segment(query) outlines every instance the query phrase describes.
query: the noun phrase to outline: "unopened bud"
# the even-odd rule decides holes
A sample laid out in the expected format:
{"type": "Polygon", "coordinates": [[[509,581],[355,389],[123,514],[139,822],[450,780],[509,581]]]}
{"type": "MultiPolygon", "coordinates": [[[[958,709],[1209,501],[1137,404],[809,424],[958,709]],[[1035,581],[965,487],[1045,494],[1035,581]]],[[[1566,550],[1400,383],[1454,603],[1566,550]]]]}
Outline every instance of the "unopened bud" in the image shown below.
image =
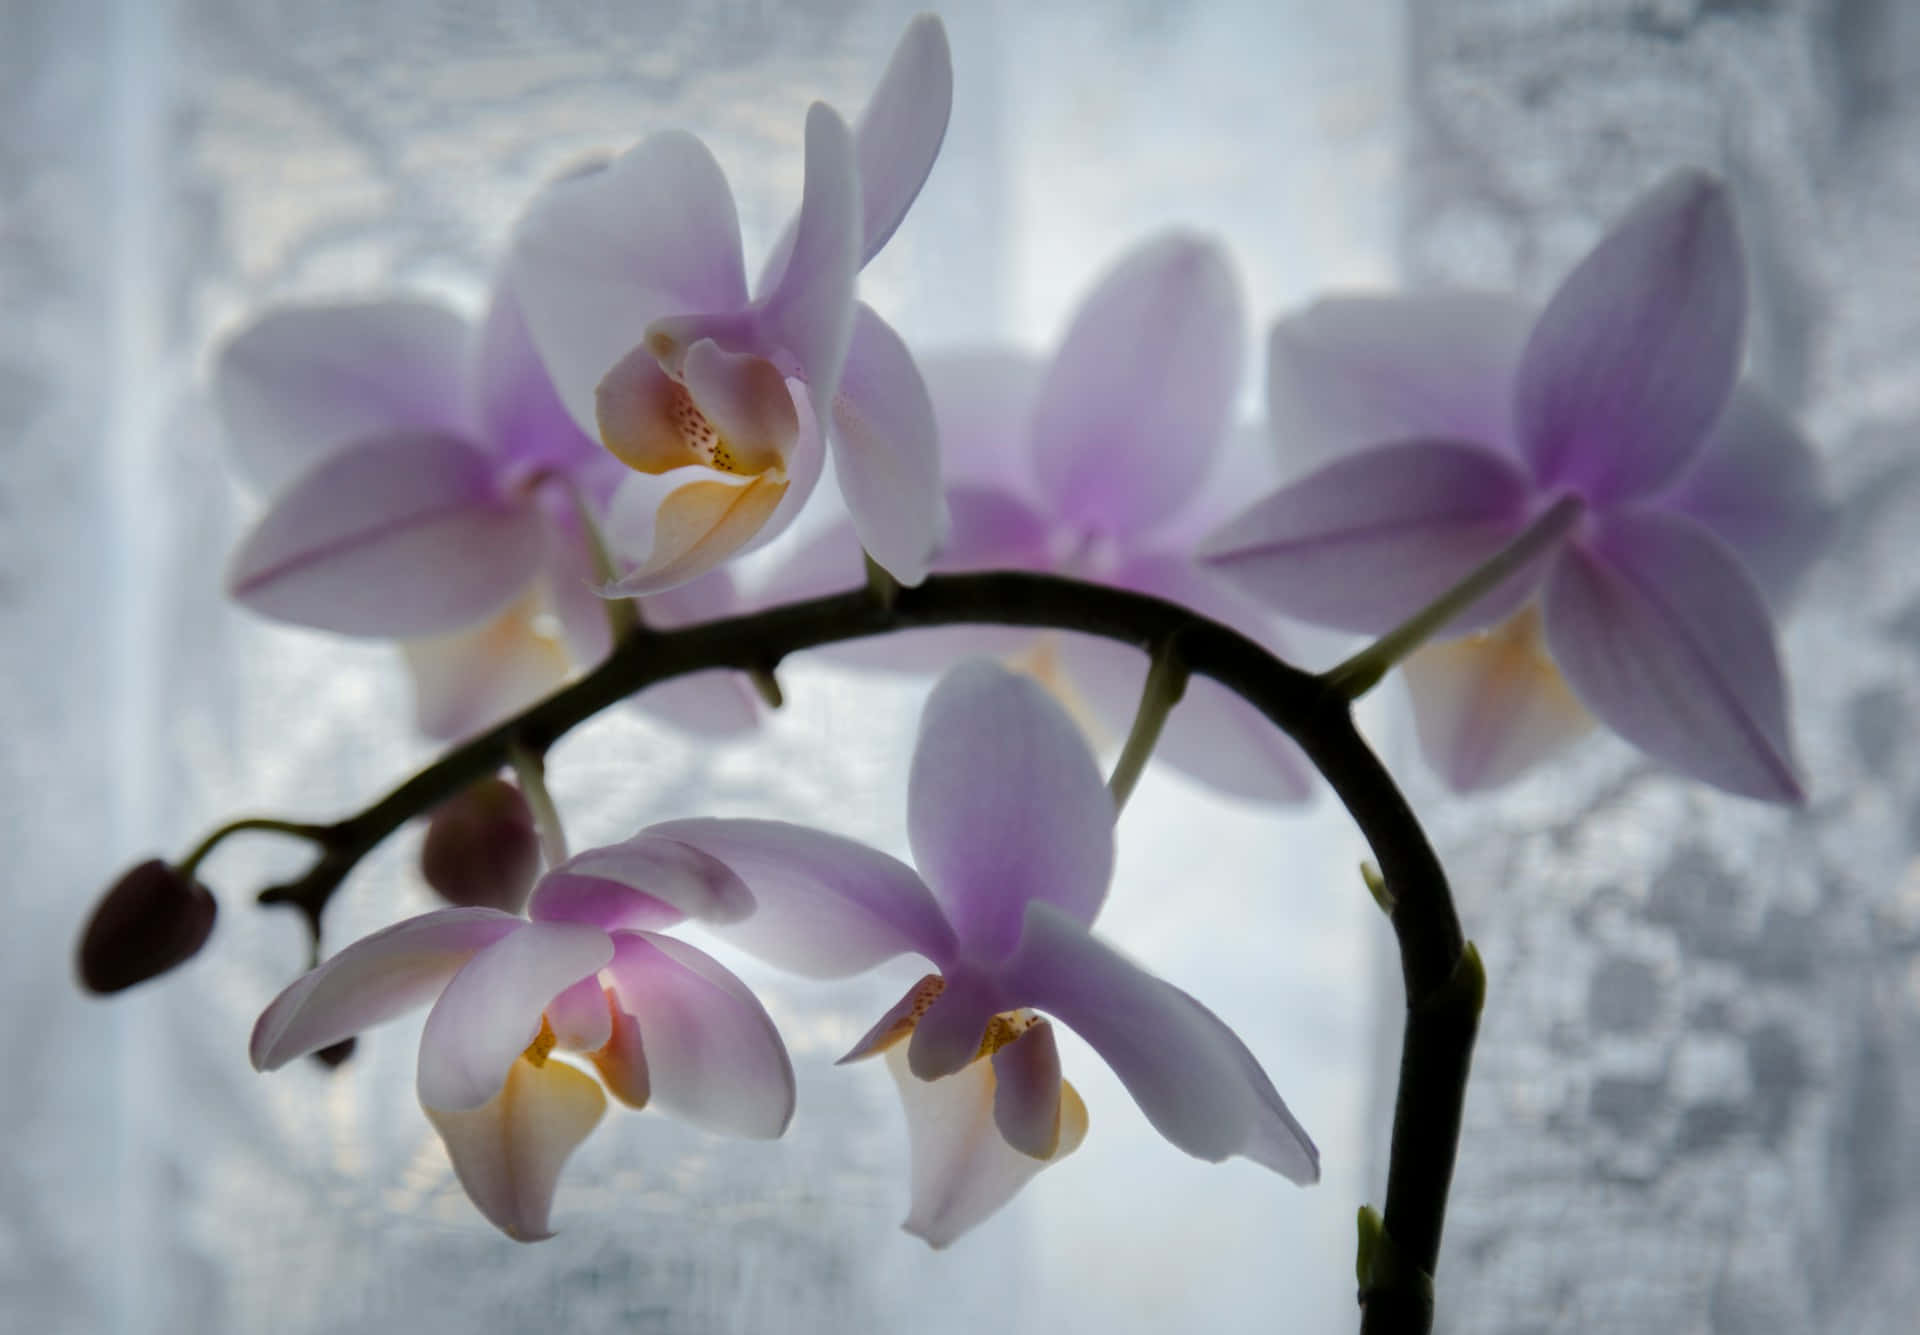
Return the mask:
{"type": "Polygon", "coordinates": [[[309,1054],[311,1059],[330,1069],[338,1069],[350,1059],[354,1053],[357,1043],[356,1037],[349,1036],[334,1043],[318,1049],[309,1054]]]}
{"type": "Polygon", "coordinates": [[[541,868],[541,851],[533,814],[518,788],[500,777],[480,780],[436,810],[430,819],[421,854],[422,873],[430,886],[446,900],[458,906],[484,906],[519,913],[541,868]]]}
{"type": "Polygon", "coordinates": [[[154,859],[135,866],[120,878],[97,905],[80,939],[77,963],[80,980],[86,988],[101,995],[117,992],[177,967],[199,951],[212,932],[218,904],[205,887],[162,860],[154,859]]]}

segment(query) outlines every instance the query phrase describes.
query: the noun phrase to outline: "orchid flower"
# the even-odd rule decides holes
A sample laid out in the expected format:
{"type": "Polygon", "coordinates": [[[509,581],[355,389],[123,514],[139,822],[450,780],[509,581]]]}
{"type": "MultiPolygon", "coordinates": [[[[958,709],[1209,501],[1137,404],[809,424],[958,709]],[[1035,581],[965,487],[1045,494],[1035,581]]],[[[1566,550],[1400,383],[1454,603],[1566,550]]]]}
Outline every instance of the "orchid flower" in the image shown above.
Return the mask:
{"type": "Polygon", "coordinates": [[[1807,444],[1751,390],[1737,386],[1747,283],[1735,219],[1723,184],[1700,172],[1681,172],[1638,201],[1563,282],[1534,320],[1519,304],[1473,295],[1332,303],[1275,331],[1271,385],[1276,431],[1332,461],[1259,503],[1208,541],[1208,560],[1273,608],[1368,635],[1389,631],[1536,523],[1553,539],[1543,553],[1450,624],[1448,633],[1485,632],[1478,641],[1435,645],[1411,671],[1425,750],[1457,788],[1500,784],[1582,733],[1587,711],[1655,759],[1730,792],[1776,801],[1802,800],[1768,596],[1778,600],[1816,552],[1826,520],[1807,444]]]}
{"type": "MultiPolygon", "coordinates": [[[[1238,282],[1220,246],[1200,236],[1175,231],[1149,240],[1122,256],[1081,303],[1049,364],[1010,351],[929,359],[927,370],[948,477],[949,536],[932,564],[939,571],[1015,568],[1058,572],[1165,597],[1280,649],[1271,617],[1190,558],[1194,537],[1224,519],[1245,494],[1209,485],[1224,459],[1242,365],[1244,317],[1238,282]]],[[[1308,767],[1296,748],[1239,698],[1210,680],[1194,679],[1161,739],[1158,753],[1174,766],[1227,793],[1268,801],[1300,801],[1311,791],[1308,767]]],[[[1078,635],[1009,635],[992,641],[1086,714],[1093,733],[1122,733],[1138,701],[1147,664],[1134,649],[1078,635]]],[[[854,526],[841,523],[794,557],[770,591],[782,598],[844,586],[861,568],[854,526]]],[[[887,639],[842,655],[853,662],[933,670],[981,648],[983,632],[923,631],[887,639]]]]}
{"type": "Polygon", "coordinates": [[[431,1001],[420,1042],[417,1087],[420,1102],[447,1149],[458,1179],[481,1214],[512,1239],[532,1242],[549,1236],[550,1207],[564,1162],[603,1117],[607,1091],[632,1108],[654,1104],[682,1120],[720,1134],[769,1139],[782,1135],[794,1107],[794,1077],[785,1047],[761,1004],[734,975],[694,947],[660,932],[689,916],[722,920],[751,910],[746,890],[725,868],[682,845],[642,836],[623,844],[584,852],[548,872],[534,888],[528,919],[488,908],[448,908],[406,920],[348,946],[286,989],[259,1016],[249,1052],[255,1068],[265,1072],[431,1001]]]}
{"type": "Polygon", "coordinates": [[[923,717],[908,786],[909,835],[920,872],[861,844],[803,827],[761,820],[694,819],[654,826],[646,834],[710,856],[737,875],[756,901],[753,915],[718,929],[733,942],[779,966],[814,977],[852,976],[902,953],[917,953],[935,965],[848,1053],[849,1062],[886,1051],[908,1116],[913,1164],[910,1231],[938,1248],[951,1242],[1004,1204],[1044,1166],[1073,1151],[1087,1130],[1085,1105],[1063,1077],[1049,1014],[1074,1029],[1105,1058],[1153,1125],[1176,1146],[1207,1160],[1243,1155],[1303,1184],[1318,1179],[1318,1154],[1254,1058],[1226,1025],[1187,994],[1143,971],[1090,933],[1112,872],[1114,805],[1084,741],[1060,705],[1036,682],[982,660],[957,667],[934,690],[923,717]]]}
{"type": "MultiPolygon", "coordinates": [[[[350,635],[398,639],[414,683],[417,723],[429,737],[452,738],[478,731],[546,695],[575,669],[603,658],[612,642],[587,525],[604,512],[622,471],[565,413],[531,347],[518,306],[503,286],[478,331],[441,306],[412,301],[282,308],[245,327],[221,352],[214,379],[217,398],[242,472],[274,502],[231,557],[227,588],[236,601],[274,619],[350,635]]],[[[748,688],[734,673],[710,673],[643,694],[640,704],[703,732],[736,732],[758,719],[748,688]]],[[[739,606],[730,576],[716,572],[641,613],[665,622],[728,614],[739,606]]]]}
{"type": "Polygon", "coordinates": [[[854,132],[826,104],[814,103],[807,116],[805,181],[799,213],[750,300],[734,203],[721,169],[701,141],[681,132],[654,135],[607,165],[561,182],[522,221],[513,246],[518,288],[538,347],[569,413],[632,472],[613,499],[611,537],[639,565],[606,591],[631,596],[673,587],[778,534],[809,495],[822,467],[821,424],[829,423],[837,476],[868,552],[904,583],[919,582],[941,525],[934,423],[920,375],[899,336],[854,297],[856,274],[892,235],[924,181],[944,135],[951,103],[951,64],[944,29],[937,18],[924,15],[910,25],[854,132]]]}

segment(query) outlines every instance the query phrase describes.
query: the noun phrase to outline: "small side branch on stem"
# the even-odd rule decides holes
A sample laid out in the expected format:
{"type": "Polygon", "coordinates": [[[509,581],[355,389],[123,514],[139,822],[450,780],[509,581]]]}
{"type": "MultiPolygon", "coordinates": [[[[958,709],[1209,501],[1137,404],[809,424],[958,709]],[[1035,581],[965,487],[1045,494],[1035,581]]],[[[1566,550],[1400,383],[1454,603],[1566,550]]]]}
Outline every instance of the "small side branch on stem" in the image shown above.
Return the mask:
{"type": "Polygon", "coordinates": [[[1171,711],[1184,694],[1189,672],[1179,653],[1176,637],[1170,636],[1156,644],[1131,729],[1109,781],[1109,788],[1117,808],[1123,808],[1144,771],[1171,711]]]}

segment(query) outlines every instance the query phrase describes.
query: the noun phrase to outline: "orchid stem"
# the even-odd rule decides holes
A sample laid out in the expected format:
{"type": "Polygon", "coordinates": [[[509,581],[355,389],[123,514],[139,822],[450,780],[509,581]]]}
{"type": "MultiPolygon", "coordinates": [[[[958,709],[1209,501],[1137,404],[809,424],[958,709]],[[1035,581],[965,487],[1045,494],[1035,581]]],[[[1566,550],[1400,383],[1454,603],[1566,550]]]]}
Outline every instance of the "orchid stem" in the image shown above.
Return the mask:
{"type": "Polygon", "coordinates": [[[304,839],[323,846],[330,842],[329,827],[265,817],[244,817],[230,821],[211,832],[176,866],[184,878],[191,880],[201,862],[231,835],[248,831],[267,831],[304,839]]]}
{"type": "Polygon", "coordinates": [[[508,744],[508,756],[533,816],[542,852],[550,869],[566,861],[568,855],[567,844],[561,819],[546,784],[544,759],[540,753],[516,741],[508,744]]]}
{"type": "Polygon", "coordinates": [[[1132,726],[1108,784],[1117,810],[1124,808],[1149,760],[1171,711],[1183,696],[1190,673],[1178,651],[1174,637],[1168,636],[1156,645],[1132,726]]]}
{"type": "Polygon", "coordinates": [[[1349,700],[1359,700],[1391,670],[1435,634],[1564,537],[1585,509],[1582,500],[1568,495],[1555,502],[1503,548],[1474,569],[1434,601],[1354,655],[1323,674],[1330,688],[1349,700]]]}

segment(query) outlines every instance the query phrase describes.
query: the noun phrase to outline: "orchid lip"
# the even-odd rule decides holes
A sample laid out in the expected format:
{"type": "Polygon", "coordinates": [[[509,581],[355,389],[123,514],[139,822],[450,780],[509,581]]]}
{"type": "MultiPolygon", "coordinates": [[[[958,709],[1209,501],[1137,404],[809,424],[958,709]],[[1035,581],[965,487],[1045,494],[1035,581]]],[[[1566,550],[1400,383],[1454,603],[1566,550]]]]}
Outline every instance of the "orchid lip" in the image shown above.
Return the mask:
{"type": "MultiPolygon", "coordinates": [[[[925,975],[835,1064],[846,1065],[880,1054],[911,1036],[919,1022],[947,990],[947,979],[939,973],[925,975]]],[[[990,1057],[1020,1037],[1045,1017],[1028,1008],[1017,1007],[991,1014],[986,1021],[977,1051],[967,1064],[990,1057]]]]}
{"type": "Polygon", "coordinates": [[[714,340],[704,337],[685,347],[674,365],[656,356],[654,345],[668,336],[657,331],[649,335],[649,345],[629,353],[601,382],[596,393],[601,441],[618,460],[637,472],[659,475],[692,465],[732,477],[782,479],[801,427],[786,379],[769,360],[751,353],[730,353],[714,340]]]}

